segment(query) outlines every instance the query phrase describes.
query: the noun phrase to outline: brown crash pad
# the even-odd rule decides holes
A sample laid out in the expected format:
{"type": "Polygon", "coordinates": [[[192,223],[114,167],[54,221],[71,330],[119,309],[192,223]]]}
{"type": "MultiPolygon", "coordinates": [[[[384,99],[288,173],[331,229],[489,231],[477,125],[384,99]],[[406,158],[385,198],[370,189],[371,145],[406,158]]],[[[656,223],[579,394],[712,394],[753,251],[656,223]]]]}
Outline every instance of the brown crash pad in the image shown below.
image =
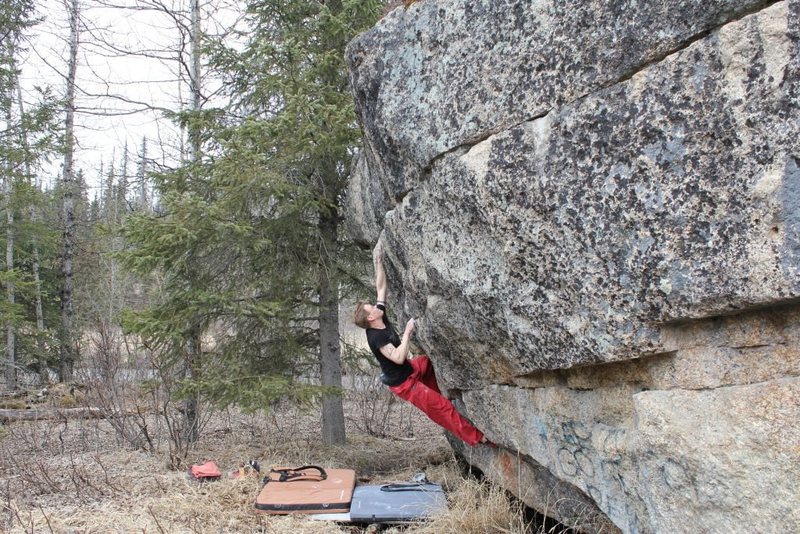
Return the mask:
{"type": "Polygon", "coordinates": [[[255,507],[258,512],[270,514],[288,514],[293,513],[306,514],[349,511],[355,484],[355,471],[347,469],[326,469],[316,466],[305,466],[294,468],[273,468],[265,478],[265,484],[256,500],[255,507]]]}

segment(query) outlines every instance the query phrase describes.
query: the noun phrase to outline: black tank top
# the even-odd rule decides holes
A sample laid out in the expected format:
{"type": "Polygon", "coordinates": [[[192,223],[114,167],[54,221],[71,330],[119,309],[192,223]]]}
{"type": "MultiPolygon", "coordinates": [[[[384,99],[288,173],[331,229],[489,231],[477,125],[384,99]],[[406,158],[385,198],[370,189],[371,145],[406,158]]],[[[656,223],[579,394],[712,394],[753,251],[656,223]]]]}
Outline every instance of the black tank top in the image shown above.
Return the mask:
{"type": "Polygon", "coordinates": [[[386,326],[384,329],[378,329],[368,328],[366,332],[369,346],[379,363],[382,374],[382,381],[389,386],[394,386],[399,385],[407,379],[413,371],[413,368],[407,359],[402,365],[396,364],[381,354],[380,349],[387,344],[391,344],[395,347],[399,346],[401,341],[387,317],[385,307],[382,303],[375,306],[384,311],[384,315],[383,320],[386,326]]]}

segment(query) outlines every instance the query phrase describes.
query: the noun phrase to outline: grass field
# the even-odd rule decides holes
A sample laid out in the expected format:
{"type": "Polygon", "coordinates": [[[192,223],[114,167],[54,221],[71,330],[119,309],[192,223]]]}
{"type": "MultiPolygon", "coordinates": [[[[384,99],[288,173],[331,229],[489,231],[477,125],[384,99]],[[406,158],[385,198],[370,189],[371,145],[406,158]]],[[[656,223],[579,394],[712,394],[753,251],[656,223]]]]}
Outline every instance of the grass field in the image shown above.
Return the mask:
{"type": "Polygon", "coordinates": [[[10,423],[0,429],[0,531],[9,532],[103,533],[108,532],[175,533],[230,533],[237,532],[312,533],[401,532],[416,533],[514,533],[527,531],[520,507],[510,502],[503,491],[470,478],[465,478],[440,429],[407,404],[388,403],[388,399],[375,392],[374,398],[349,396],[345,406],[348,417],[348,442],[346,446],[324,446],[319,439],[319,414],[286,406],[273,408],[272,412],[246,415],[234,410],[218,413],[210,418],[196,447],[189,453],[184,466],[213,459],[225,474],[250,460],[257,460],[262,467],[313,464],[329,467],[355,469],[360,483],[406,481],[419,471],[446,488],[450,511],[425,523],[400,527],[355,525],[311,521],[302,516],[266,516],[254,512],[254,501],[261,487],[260,476],[248,476],[200,484],[189,479],[184,469],[171,469],[167,443],[156,443],[155,452],[135,450],[122,441],[109,422],[103,419],[48,420],[10,423]]]}

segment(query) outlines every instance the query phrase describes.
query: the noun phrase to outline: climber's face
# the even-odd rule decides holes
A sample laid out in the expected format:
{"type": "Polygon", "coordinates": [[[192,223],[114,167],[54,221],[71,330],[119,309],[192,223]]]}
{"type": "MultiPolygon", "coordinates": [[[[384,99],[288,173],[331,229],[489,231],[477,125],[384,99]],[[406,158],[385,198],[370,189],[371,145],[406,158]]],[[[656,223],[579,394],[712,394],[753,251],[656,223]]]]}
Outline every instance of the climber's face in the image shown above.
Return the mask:
{"type": "Polygon", "coordinates": [[[363,307],[368,313],[368,321],[374,321],[383,317],[384,313],[381,309],[376,306],[368,304],[363,307]]]}

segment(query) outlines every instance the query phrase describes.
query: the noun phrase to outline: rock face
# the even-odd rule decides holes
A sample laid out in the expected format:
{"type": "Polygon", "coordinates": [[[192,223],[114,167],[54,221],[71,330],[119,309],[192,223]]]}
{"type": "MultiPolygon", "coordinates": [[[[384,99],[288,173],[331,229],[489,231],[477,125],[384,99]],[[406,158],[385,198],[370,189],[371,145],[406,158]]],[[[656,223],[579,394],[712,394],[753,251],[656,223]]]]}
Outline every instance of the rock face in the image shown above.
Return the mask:
{"type": "Polygon", "coordinates": [[[403,317],[419,317],[418,342],[434,360],[440,380],[468,416],[503,448],[498,451],[463,451],[475,464],[536,508],[590,531],[648,532],[771,530],[793,531],[800,527],[800,308],[800,1],[696,0],[605,2],[425,0],[395,11],[349,45],[348,56],[356,105],[365,133],[365,146],[354,170],[348,198],[351,227],[364,242],[385,241],[394,309],[403,317]]]}

